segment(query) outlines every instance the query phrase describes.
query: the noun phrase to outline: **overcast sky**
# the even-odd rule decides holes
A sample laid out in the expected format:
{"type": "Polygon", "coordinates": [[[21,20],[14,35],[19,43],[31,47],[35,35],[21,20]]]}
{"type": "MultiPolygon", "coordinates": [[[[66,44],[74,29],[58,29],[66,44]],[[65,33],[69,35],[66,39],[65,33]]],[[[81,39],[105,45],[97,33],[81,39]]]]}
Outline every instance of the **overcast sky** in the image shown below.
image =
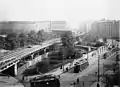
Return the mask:
{"type": "Polygon", "coordinates": [[[35,21],[55,20],[63,20],[68,21],[72,24],[74,24],[71,26],[78,26],[77,24],[80,22],[87,20],[98,20],[102,18],[116,19],[120,19],[120,4],[119,6],[120,0],[0,0],[0,20],[15,20],[19,21],[23,20],[28,21],[30,20],[35,21]]]}

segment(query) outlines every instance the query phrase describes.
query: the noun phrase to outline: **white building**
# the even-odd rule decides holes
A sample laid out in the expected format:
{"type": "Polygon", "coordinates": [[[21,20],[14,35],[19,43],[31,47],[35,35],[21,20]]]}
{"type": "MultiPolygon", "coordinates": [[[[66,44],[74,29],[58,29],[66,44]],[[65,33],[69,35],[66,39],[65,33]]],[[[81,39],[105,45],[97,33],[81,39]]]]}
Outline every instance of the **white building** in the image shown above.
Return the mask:
{"type": "Polygon", "coordinates": [[[107,39],[107,45],[110,47],[114,45],[115,46],[119,45],[120,43],[120,42],[119,42],[114,39],[107,39]]]}

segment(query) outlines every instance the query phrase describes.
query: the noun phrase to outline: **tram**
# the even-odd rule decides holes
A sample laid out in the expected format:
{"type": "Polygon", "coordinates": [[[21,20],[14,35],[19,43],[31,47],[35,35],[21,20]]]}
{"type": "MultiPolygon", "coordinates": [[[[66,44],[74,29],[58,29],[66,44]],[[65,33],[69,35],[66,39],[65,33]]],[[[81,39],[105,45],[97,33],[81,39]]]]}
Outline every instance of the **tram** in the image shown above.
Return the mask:
{"type": "Polygon", "coordinates": [[[40,76],[34,77],[34,78],[30,80],[30,87],[60,87],[60,82],[58,77],[54,75],[42,75],[44,76],[40,76]]]}
{"type": "Polygon", "coordinates": [[[89,63],[87,59],[81,59],[78,63],[77,61],[74,67],[74,73],[79,73],[80,72],[89,66],[89,63]]]}

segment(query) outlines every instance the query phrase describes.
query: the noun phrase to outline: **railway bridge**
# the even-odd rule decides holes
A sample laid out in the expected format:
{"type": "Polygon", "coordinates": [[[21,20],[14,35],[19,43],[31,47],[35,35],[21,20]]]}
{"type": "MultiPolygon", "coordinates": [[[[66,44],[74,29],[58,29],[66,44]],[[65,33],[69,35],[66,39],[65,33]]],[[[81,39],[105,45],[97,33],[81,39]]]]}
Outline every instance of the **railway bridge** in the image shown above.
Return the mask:
{"type": "Polygon", "coordinates": [[[9,74],[10,75],[15,76],[19,74],[20,73],[22,73],[22,70],[27,68],[33,64],[34,64],[39,61],[41,61],[42,58],[46,56],[49,51],[53,50],[53,47],[54,43],[60,43],[60,38],[55,38],[57,39],[53,39],[48,41],[43,42],[41,45],[30,46],[32,47],[26,48],[19,50],[16,51],[3,56],[0,58],[0,72],[9,74]]]}

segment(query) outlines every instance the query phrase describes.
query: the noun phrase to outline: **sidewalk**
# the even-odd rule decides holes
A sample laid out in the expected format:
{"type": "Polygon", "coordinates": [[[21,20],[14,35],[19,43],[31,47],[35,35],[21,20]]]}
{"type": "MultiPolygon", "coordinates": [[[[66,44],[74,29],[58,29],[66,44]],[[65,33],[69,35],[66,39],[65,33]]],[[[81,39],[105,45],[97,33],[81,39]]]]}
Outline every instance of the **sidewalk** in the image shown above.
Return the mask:
{"type": "Polygon", "coordinates": [[[66,72],[66,68],[70,69],[69,65],[70,67],[70,63],[68,63],[64,65],[64,72],[62,68],[61,70],[59,66],[58,68],[51,71],[46,74],[48,74],[61,75],[61,74],[66,72]]]}
{"type": "Polygon", "coordinates": [[[18,80],[13,77],[9,76],[11,77],[5,76],[0,76],[0,87],[24,87],[24,85],[18,81],[18,80]]]}

